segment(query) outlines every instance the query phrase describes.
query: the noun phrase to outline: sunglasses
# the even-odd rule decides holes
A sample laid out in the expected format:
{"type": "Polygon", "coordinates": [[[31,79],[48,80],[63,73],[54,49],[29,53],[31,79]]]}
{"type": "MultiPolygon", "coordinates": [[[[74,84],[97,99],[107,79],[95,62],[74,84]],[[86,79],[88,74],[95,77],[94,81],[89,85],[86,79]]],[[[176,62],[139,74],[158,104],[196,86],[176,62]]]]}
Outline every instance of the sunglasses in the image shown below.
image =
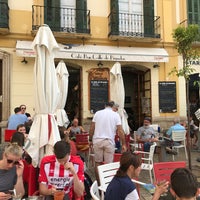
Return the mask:
{"type": "Polygon", "coordinates": [[[8,159],[7,158],[7,163],[10,164],[19,165],[19,161],[15,161],[8,159]]]}
{"type": "Polygon", "coordinates": [[[26,110],[26,108],[24,107],[20,108],[23,110],[26,110]]]}

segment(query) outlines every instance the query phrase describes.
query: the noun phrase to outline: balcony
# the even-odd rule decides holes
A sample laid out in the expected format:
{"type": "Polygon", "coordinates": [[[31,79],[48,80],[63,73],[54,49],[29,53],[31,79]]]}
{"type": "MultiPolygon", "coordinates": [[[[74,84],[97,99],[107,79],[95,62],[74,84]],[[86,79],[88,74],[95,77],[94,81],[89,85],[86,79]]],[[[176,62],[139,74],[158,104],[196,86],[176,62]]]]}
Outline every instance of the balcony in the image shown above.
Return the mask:
{"type": "Polygon", "coordinates": [[[77,9],[58,7],[49,7],[45,6],[33,5],[32,8],[32,33],[34,33],[35,34],[41,25],[46,24],[50,27],[56,37],[60,37],[79,38],[89,38],[90,36],[90,11],[88,10],[77,9]]]}
{"type": "Polygon", "coordinates": [[[121,13],[119,13],[111,12],[109,16],[108,15],[109,29],[109,35],[108,35],[111,40],[120,40],[118,39],[125,40],[132,40],[148,42],[160,41],[160,17],[156,16],[147,16],[135,14],[121,13]]]}
{"type": "Polygon", "coordinates": [[[9,9],[8,4],[4,2],[0,2],[0,34],[5,34],[9,33],[9,9]]]}

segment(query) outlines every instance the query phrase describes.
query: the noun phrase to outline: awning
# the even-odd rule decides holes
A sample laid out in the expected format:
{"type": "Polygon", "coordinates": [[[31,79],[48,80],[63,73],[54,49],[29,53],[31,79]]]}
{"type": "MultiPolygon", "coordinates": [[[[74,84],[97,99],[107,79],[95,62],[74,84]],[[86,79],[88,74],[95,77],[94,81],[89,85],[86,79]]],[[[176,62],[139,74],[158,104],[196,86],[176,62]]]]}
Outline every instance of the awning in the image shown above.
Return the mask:
{"type": "MultiPolygon", "coordinates": [[[[59,44],[59,49],[56,53],[55,58],[66,59],[90,60],[115,61],[121,61],[150,62],[168,62],[168,55],[167,51],[163,48],[152,48],[130,47],[119,47],[109,46],[91,45],[63,44],[59,44]]],[[[18,39],[16,46],[16,53],[18,56],[25,57],[35,57],[35,52],[31,47],[32,41],[19,41],[18,39]]]]}

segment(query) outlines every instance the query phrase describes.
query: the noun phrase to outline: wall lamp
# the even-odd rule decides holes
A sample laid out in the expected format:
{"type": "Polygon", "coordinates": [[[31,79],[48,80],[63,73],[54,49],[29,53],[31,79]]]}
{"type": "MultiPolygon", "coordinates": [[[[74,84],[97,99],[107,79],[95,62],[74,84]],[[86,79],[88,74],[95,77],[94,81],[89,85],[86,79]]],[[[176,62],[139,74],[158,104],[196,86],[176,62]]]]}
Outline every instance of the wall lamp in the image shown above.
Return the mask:
{"type": "Polygon", "coordinates": [[[153,68],[159,68],[161,66],[157,63],[153,65],[153,68]]]}
{"type": "Polygon", "coordinates": [[[98,67],[102,67],[103,65],[103,64],[100,60],[97,65],[98,67]]]}
{"type": "Polygon", "coordinates": [[[25,58],[25,56],[21,62],[22,63],[27,64],[28,62],[25,58]]]}

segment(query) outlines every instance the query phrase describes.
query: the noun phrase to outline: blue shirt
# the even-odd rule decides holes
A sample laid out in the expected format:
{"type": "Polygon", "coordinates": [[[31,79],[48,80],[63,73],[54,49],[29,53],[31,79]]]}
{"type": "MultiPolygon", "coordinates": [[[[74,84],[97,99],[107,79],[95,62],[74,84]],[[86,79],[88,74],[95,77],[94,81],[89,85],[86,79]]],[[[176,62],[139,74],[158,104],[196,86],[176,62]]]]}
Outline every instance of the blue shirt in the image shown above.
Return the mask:
{"type": "Polygon", "coordinates": [[[15,130],[16,130],[17,126],[20,124],[25,124],[23,123],[28,122],[28,119],[26,115],[24,114],[13,114],[9,117],[8,122],[8,129],[15,130]]]}
{"type": "Polygon", "coordinates": [[[117,177],[115,176],[112,180],[108,186],[106,190],[105,196],[105,200],[124,200],[128,194],[132,192],[132,191],[136,189],[135,185],[134,184],[128,176],[121,177],[117,177]]]}
{"type": "Polygon", "coordinates": [[[172,135],[172,131],[174,131],[178,130],[176,131],[181,130],[185,130],[185,127],[181,125],[178,123],[174,125],[170,127],[170,129],[165,133],[171,138],[172,135]]]}

